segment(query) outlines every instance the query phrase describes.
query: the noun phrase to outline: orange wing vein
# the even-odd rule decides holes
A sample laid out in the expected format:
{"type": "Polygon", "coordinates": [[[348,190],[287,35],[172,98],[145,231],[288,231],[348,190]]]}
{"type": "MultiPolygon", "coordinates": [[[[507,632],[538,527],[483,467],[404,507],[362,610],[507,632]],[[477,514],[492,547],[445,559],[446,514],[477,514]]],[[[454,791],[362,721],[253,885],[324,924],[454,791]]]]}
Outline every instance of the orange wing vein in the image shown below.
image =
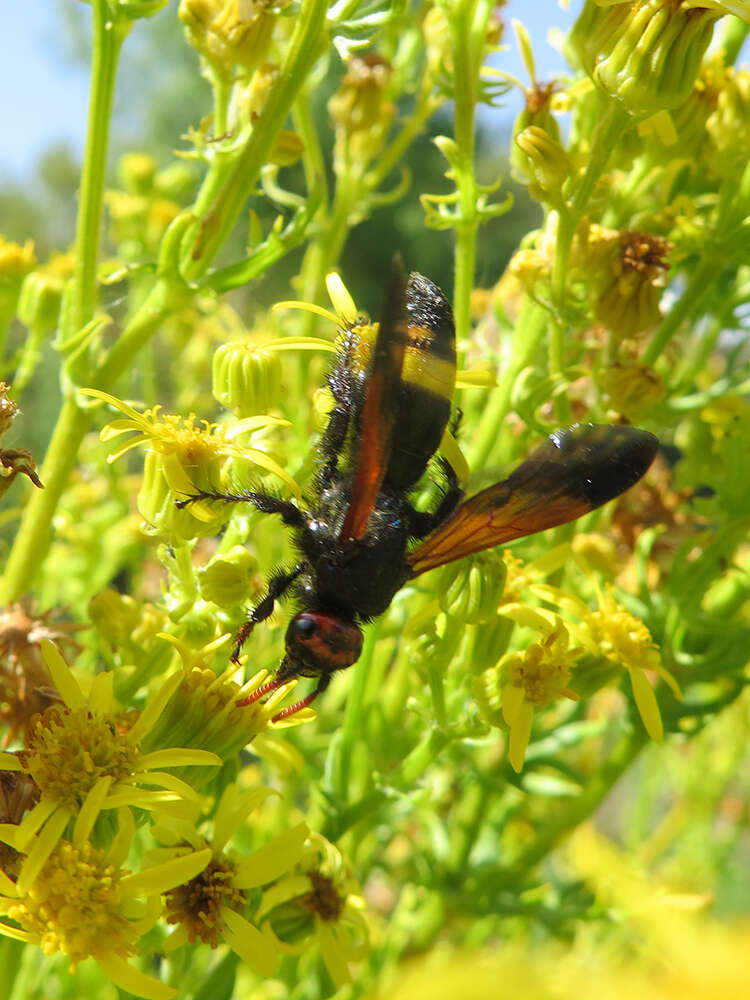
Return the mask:
{"type": "Polygon", "coordinates": [[[637,482],[649,467],[656,453],[658,441],[654,435],[631,426],[578,425],[556,432],[506,479],[468,498],[430,535],[406,556],[413,576],[449,562],[494,546],[572,521],[619,495],[637,482]]]}

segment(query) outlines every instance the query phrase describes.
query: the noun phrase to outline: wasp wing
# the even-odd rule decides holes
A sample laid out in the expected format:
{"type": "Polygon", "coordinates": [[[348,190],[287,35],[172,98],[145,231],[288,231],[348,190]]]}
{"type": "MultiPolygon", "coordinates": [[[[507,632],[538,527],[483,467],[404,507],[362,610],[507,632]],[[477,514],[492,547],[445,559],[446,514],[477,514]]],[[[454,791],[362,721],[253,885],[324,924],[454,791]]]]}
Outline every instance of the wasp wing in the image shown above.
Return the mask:
{"type": "Polygon", "coordinates": [[[619,495],[637,482],[649,467],[656,453],[658,441],[654,435],[631,426],[575,425],[556,432],[507,478],[467,499],[430,535],[408,554],[406,559],[413,576],[470,554],[574,520],[619,495]]]}
{"type": "Polygon", "coordinates": [[[396,258],[392,266],[384,300],[381,318],[370,364],[361,416],[361,430],[359,435],[357,461],[352,483],[351,499],[338,538],[343,546],[363,537],[369,517],[373,510],[387,469],[391,452],[404,357],[408,336],[408,319],[406,309],[406,282],[400,258],[396,258]]]}

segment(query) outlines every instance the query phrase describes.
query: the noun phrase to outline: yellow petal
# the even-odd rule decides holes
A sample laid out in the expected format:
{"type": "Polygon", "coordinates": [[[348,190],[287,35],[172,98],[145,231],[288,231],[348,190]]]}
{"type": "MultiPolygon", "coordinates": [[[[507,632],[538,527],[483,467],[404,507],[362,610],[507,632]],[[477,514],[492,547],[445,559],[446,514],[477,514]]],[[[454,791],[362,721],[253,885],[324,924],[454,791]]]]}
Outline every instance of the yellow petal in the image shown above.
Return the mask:
{"type": "Polygon", "coordinates": [[[38,944],[40,940],[38,936],[6,924],[0,921],[0,934],[13,939],[32,944],[38,944]]]}
{"type": "Polygon", "coordinates": [[[459,484],[463,485],[467,483],[470,477],[470,469],[468,463],[459,446],[456,440],[447,428],[443,434],[439,447],[439,451],[444,455],[456,474],[459,484]]]}
{"type": "Polygon", "coordinates": [[[640,716],[651,739],[658,742],[663,740],[663,727],[657,700],[650,684],[642,671],[634,668],[628,668],[634,697],[640,716]]]}
{"type": "Polygon", "coordinates": [[[89,791],[82,805],[74,826],[73,841],[76,846],[81,847],[89,838],[94,825],[101,811],[113,779],[111,775],[105,775],[100,777],[89,791]]]}
{"type": "Polygon", "coordinates": [[[162,893],[190,881],[203,871],[211,860],[212,852],[210,848],[205,848],[169,860],[124,877],[120,881],[123,892],[131,897],[162,893]]]}
{"type": "Polygon", "coordinates": [[[533,704],[524,700],[511,728],[508,755],[512,767],[518,774],[522,770],[530,736],[533,717],[533,704]]]}
{"type": "Polygon", "coordinates": [[[502,690],[502,712],[505,723],[510,727],[514,724],[524,699],[524,692],[523,688],[510,684],[505,684],[502,690]]]}
{"type": "Polygon", "coordinates": [[[32,845],[22,866],[17,883],[18,892],[20,896],[25,895],[35,880],[57,844],[71,816],[70,811],[60,806],[56,812],[52,815],[32,845]]]}
{"type": "Polygon", "coordinates": [[[68,708],[74,711],[86,707],[86,701],[82,692],[70,669],[58,649],[50,640],[45,638],[41,640],[40,647],[42,656],[53,680],[54,685],[68,708]]]}
{"type": "Polygon", "coordinates": [[[263,933],[242,916],[231,909],[223,909],[222,914],[225,925],[223,937],[227,944],[245,961],[262,975],[268,977],[273,975],[278,964],[279,956],[273,946],[273,938],[269,935],[263,933]]]}
{"type": "Polygon", "coordinates": [[[330,975],[337,988],[344,986],[352,981],[348,966],[333,930],[325,921],[316,921],[321,952],[323,958],[330,975]]]}
{"type": "Polygon", "coordinates": [[[117,711],[117,704],[114,694],[113,684],[114,680],[114,671],[109,670],[98,673],[93,679],[88,694],[88,702],[90,710],[95,714],[101,715],[110,712],[117,711]]]}
{"type": "Polygon", "coordinates": [[[237,864],[233,884],[239,889],[247,889],[272,882],[293,867],[302,857],[305,842],[309,831],[306,823],[303,822],[274,838],[247,858],[237,864]]]}
{"type": "Polygon", "coordinates": [[[330,271],[325,280],[328,293],[337,316],[348,325],[354,324],[358,318],[358,312],[355,304],[351,296],[338,273],[330,271]]]}
{"type": "Polygon", "coordinates": [[[158,768],[200,765],[219,766],[224,762],[217,754],[206,750],[187,748],[169,748],[150,752],[143,755],[138,762],[139,770],[144,771],[158,768]]]}
{"type": "Polygon", "coordinates": [[[340,321],[338,316],[329,310],[316,304],[303,302],[298,300],[284,300],[278,302],[273,305],[272,310],[277,311],[284,309],[294,309],[309,312],[320,316],[327,319],[338,327],[340,321]]]}
{"type": "Polygon", "coordinates": [[[137,996],[143,997],[147,1000],[170,1000],[177,995],[177,990],[158,980],[139,971],[119,956],[112,953],[96,954],[95,959],[102,970],[116,985],[137,996]]]}
{"type": "Polygon", "coordinates": [[[0,752],[0,771],[14,771],[19,772],[23,770],[23,768],[19,757],[15,754],[0,752]]]}
{"type": "Polygon", "coordinates": [[[158,719],[174,693],[182,682],[184,675],[183,670],[177,670],[164,682],[154,695],[149,697],[143,710],[135,723],[128,732],[128,740],[132,745],[136,745],[147,734],[158,719]]]}

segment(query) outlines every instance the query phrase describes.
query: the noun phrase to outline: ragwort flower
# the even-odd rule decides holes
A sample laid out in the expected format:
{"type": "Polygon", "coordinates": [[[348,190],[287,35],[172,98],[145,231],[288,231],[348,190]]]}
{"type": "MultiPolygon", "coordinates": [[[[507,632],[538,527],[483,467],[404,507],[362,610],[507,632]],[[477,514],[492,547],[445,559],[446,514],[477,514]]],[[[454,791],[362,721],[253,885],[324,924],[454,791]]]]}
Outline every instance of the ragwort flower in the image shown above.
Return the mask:
{"type": "Polygon", "coordinates": [[[266,451],[238,439],[261,432],[273,426],[288,425],[288,421],[269,416],[257,416],[238,421],[232,427],[204,422],[197,427],[193,413],[186,418],[177,415],[161,414],[159,405],[140,413],[128,404],[106,393],[93,389],[81,389],[82,393],[102,400],[124,413],[126,418],[111,421],[101,431],[102,441],[108,441],[130,431],[138,432],[111,452],[108,460],[112,462],[139,444],[147,445],[143,482],[138,497],[138,510],[155,530],[185,540],[214,534],[232,514],[229,506],[212,509],[207,504],[196,503],[179,510],[174,501],[188,498],[198,492],[220,490],[223,485],[231,487],[230,462],[252,465],[277,476],[299,497],[299,490],[294,480],[266,451]]]}
{"type": "Polygon", "coordinates": [[[248,917],[250,890],[269,884],[293,868],[303,855],[308,829],[303,821],[270,839],[255,851],[244,857],[229,847],[230,840],[246,823],[251,813],[274,793],[271,789],[260,787],[241,791],[233,783],[224,790],[213,821],[213,836],[207,837],[188,821],[167,817],[154,828],[155,836],[166,846],[155,854],[161,859],[180,857],[186,850],[204,848],[210,852],[209,864],[192,879],[170,890],[166,898],[167,922],[177,927],[165,945],[169,952],[189,941],[201,940],[215,949],[222,940],[263,976],[273,976],[280,956],[279,944],[269,926],[260,929],[248,917]]]}
{"type": "Polygon", "coordinates": [[[710,0],[612,0],[587,0],[568,40],[584,68],[597,86],[631,115],[638,119],[649,117],[659,110],[678,107],[687,100],[712,36],[714,23],[731,6],[710,0]]]}
{"type": "Polygon", "coordinates": [[[93,678],[87,698],[54,644],[43,639],[41,652],[63,705],[50,707],[29,728],[25,749],[17,754],[0,753],[0,770],[26,773],[39,789],[39,801],[18,825],[7,824],[0,829],[0,839],[26,856],[18,872],[18,892],[25,893],[37,878],[69,823],[92,829],[101,811],[131,806],[147,809],[176,800],[198,801],[198,793],[183,781],[162,769],[194,765],[219,765],[222,759],[208,751],[177,747],[161,748],[145,754],[139,748],[182,676],[173,674],[148,702],[140,714],[125,715],[114,700],[112,672],[102,672],[93,678]]]}
{"type": "Polygon", "coordinates": [[[590,293],[595,317],[619,338],[631,338],[655,326],[661,318],[659,306],[668,266],[665,258],[672,248],[671,244],[661,237],[638,232],[623,231],[617,235],[617,243],[609,260],[598,279],[592,285],[590,293]]]}
{"type": "MultiPolygon", "coordinates": [[[[154,1000],[167,1000],[177,995],[177,991],[134,967],[127,960],[138,954],[137,941],[153,925],[160,915],[159,895],[181,881],[195,876],[209,863],[210,851],[202,849],[191,850],[143,872],[132,873],[121,866],[130,849],[136,825],[129,809],[122,807],[118,809],[119,832],[106,852],[89,842],[93,817],[82,812],[75,824],[71,840],[60,840],[47,852],[43,863],[32,879],[15,880],[0,872],[0,914],[12,920],[12,924],[0,919],[0,934],[40,947],[48,956],[60,952],[69,957],[71,973],[86,958],[92,957],[113,982],[128,992],[154,1000]]],[[[45,838],[46,830],[39,835],[39,842],[45,838]]]]}
{"type": "MultiPolygon", "coordinates": [[[[199,746],[219,755],[223,759],[230,759],[258,736],[291,726],[300,725],[315,718],[312,708],[298,712],[286,719],[274,721],[280,702],[293,690],[298,682],[295,677],[264,698],[244,703],[244,699],[251,698],[268,679],[268,671],[258,671],[241,688],[234,679],[236,668],[231,666],[218,675],[211,665],[215,654],[230,641],[230,634],[225,634],[196,650],[184,640],[163,633],[163,637],[176,647],[182,660],[183,669],[170,695],[169,701],[144,737],[143,747],[147,752],[177,739],[184,746],[199,746]]],[[[203,781],[205,776],[190,774],[190,783],[194,785],[203,781]]]]}
{"type": "Polygon", "coordinates": [[[309,835],[308,845],[292,873],[265,891],[257,916],[258,922],[266,921],[279,940],[279,947],[287,954],[299,954],[308,949],[310,938],[316,938],[326,966],[336,986],[340,987],[352,981],[348,963],[363,959],[368,952],[369,932],[363,913],[365,904],[347,859],[329,842],[317,833],[309,835]]]}
{"type": "Polygon", "coordinates": [[[500,716],[509,729],[508,757],[515,772],[521,772],[531,732],[534,711],[547,706],[561,696],[577,701],[578,695],[567,686],[580,648],[569,649],[569,633],[559,619],[555,619],[542,639],[532,643],[523,650],[506,653],[495,667],[481,674],[475,681],[474,692],[482,716],[492,725],[500,724],[500,716]]]}

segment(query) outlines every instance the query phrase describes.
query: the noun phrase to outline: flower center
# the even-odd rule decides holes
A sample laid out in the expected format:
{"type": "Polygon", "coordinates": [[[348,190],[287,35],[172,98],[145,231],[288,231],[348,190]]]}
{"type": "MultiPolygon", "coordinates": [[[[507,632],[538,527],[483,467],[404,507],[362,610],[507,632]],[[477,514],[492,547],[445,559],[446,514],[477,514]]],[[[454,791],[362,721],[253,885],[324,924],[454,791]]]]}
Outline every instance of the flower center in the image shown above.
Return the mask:
{"type": "Polygon", "coordinates": [[[221,911],[225,906],[238,911],[245,906],[245,895],[233,886],[234,868],[227,862],[213,859],[203,871],[189,882],[166,893],[167,922],[171,924],[184,924],[190,942],[199,938],[215,949],[220,942],[219,934],[222,924],[221,911]]]}
{"type": "Polygon", "coordinates": [[[325,921],[337,921],[343,909],[344,901],[337,891],[332,880],[318,871],[307,872],[312,885],[312,891],[300,900],[301,905],[325,921]]]}
{"type": "Polygon", "coordinates": [[[113,720],[105,716],[91,716],[85,708],[72,711],[55,706],[50,708],[32,725],[26,748],[22,755],[23,767],[32,777],[42,793],[74,809],[81,805],[89,791],[102,776],[110,776],[117,782],[130,777],[136,768],[138,751],[116,727],[113,720]]]}

